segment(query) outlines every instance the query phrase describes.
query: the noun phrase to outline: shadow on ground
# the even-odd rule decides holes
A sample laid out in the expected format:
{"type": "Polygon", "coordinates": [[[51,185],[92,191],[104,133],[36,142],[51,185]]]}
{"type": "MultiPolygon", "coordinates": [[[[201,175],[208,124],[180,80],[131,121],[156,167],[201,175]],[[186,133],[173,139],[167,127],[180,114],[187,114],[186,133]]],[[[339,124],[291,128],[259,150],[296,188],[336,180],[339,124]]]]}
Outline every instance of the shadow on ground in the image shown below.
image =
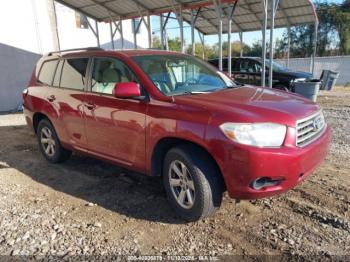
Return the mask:
{"type": "Polygon", "coordinates": [[[60,164],[49,164],[41,155],[35,137],[26,126],[9,126],[0,128],[0,162],[6,162],[0,168],[7,168],[7,166],[18,170],[32,179],[53,189],[98,205],[102,207],[132,218],[175,224],[181,224],[185,222],[178,218],[171,209],[167,201],[160,177],[149,177],[144,175],[131,172],[113,165],[108,164],[101,161],[84,156],[73,154],[69,160],[60,164]]]}

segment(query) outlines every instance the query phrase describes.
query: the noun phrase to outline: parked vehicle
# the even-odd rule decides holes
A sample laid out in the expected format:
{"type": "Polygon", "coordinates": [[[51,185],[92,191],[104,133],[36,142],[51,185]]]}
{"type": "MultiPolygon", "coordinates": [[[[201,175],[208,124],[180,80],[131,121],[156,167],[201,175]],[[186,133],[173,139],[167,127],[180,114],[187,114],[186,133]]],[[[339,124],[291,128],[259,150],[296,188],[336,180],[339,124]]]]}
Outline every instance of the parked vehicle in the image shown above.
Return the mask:
{"type": "Polygon", "coordinates": [[[255,199],[282,193],[294,187],[306,178],[324,160],[330,141],[330,129],[325,122],[321,108],[312,102],[294,94],[264,88],[239,85],[210,65],[194,57],[173,52],[148,50],[104,51],[95,48],[77,52],[52,53],[40,59],[35,68],[28,87],[23,91],[25,120],[36,134],[42,155],[51,163],[58,163],[68,159],[73,150],[152,176],[161,176],[171,205],[182,218],[193,221],[209,216],[220,206],[223,192],[227,190],[230,197],[237,199],[255,199]]]}
{"type": "MultiPolygon", "coordinates": [[[[232,74],[235,80],[240,83],[252,85],[257,86],[261,86],[261,75],[262,67],[261,58],[251,57],[233,57],[232,60],[232,74]]],[[[277,63],[273,61],[273,88],[294,92],[293,83],[296,81],[303,81],[308,80],[312,78],[312,74],[305,72],[294,71],[287,68],[282,65],[277,63]]],[[[228,73],[228,58],[223,58],[223,71],[228,73]]],[[[208,61],[210,63],[218,68],[219,66],[219,59],[213,59],[208,61]]],[[[269,64],[269,58],[266,61],[266,83],[268,83],[269,75],[268,76],[269,64]]]]}

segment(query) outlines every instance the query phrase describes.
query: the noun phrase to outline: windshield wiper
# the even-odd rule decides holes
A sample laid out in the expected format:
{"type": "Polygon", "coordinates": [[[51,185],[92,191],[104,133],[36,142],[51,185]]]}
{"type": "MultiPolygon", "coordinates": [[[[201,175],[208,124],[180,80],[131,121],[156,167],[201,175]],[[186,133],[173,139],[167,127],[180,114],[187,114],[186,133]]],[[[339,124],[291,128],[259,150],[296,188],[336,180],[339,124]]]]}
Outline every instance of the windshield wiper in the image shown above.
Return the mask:
{"type": "Polygon", "coordinates": [[[185,91],[185,92],[177,94],[175,95],[188,95],[203,94],[207,94],[211,92],[208,91],[185,91]]]}

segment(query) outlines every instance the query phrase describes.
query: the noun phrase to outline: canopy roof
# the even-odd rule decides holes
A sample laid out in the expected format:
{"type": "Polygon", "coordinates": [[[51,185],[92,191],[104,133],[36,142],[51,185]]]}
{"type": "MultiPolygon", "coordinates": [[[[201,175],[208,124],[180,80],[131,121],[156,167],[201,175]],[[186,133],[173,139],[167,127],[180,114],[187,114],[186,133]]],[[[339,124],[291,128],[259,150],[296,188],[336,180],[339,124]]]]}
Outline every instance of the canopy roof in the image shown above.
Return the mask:
{"type": "MultiPolygon", "coordinates": [[[[149,15],[158,15],[163,13],[172,12],[181,6],[183,11],[183,17],[185,21],[191,22],[191,10],[200,10],[196,22],[195,26],[197,30],[206,35],[214,34],[218,34],[218,18],[212,0],[114,0],[56,0],[56,1],[74,9],[79,12],[98,21],[124,20],[149,15]]],[[[262,0],[221,0],[221,4],[223,8],[223,15],[228,16],[230,7],[234,6],[236,1],[237,3],[233,17],[232,32],[238,32],[257,31],[262,29],[263,11],[262,0]]],[[[275,19],[275,28],[279,28],[305,24],[313,24],[318,22],[314,6],[310,0],[280,0],[275,19]]],[[[223,19],[223,33],[227,33],[227,19],[223,19]]]]}

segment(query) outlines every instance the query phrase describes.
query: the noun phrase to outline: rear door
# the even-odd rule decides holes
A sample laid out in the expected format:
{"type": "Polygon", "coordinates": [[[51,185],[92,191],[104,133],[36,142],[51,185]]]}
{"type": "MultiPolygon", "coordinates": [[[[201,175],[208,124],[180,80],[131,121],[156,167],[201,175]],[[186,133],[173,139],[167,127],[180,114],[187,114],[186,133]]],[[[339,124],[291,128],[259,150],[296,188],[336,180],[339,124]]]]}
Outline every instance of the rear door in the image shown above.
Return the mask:
{"type": "Polygon", "coordinates": [[[51,110],[50,115],[53,120],[55,128],[62,143],[67,144],[78,150],[86,151],[87,143],[85,130],[84,107],[86,96],[85,89],[87,85],[87,69],[89,61],[89,58],[69,58],[67,59],[60,59],[59,63],[57,67],[52,86],[47,93],[47,98],[51,105],[51,110]]]}
{"type": "Polygon", "coordinates": [[[132,166],[138,169],[143,169],[145,161],[145,125],[147,102],[133,99],[121,99],[115,97],[111,94],[116,83],[127,82],[139,82],[136,76],[126,64],[120,59],[113,57],[97,57],[93,59],[91,70],[91,79],[89,82],[89,92],[86,99],[86,127],[87,137],[90,153],[109,159],[127,166],[132,166]]]}

